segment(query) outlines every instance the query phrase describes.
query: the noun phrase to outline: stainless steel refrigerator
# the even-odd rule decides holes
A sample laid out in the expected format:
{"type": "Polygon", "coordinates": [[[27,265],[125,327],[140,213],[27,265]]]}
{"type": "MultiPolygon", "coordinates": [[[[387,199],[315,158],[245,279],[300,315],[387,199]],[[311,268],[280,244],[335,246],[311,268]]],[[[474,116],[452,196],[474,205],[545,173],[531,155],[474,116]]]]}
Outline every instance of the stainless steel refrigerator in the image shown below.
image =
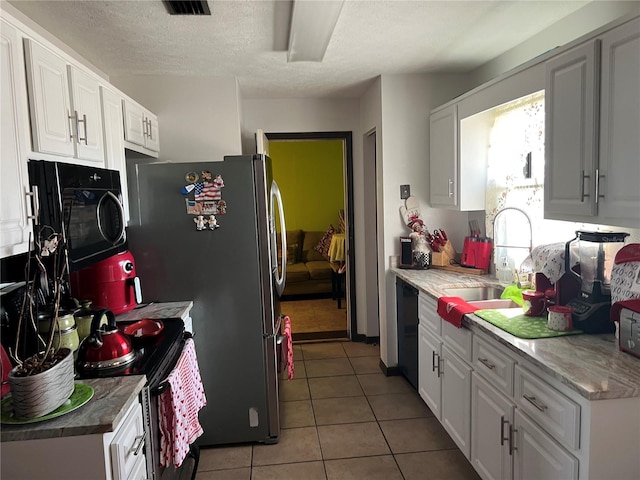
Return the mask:
{"type": "Polygon", "coordinates": [[[245,442],[277,443],[279,432],[278,379],[276,352],[277,325],[280,317],[279,297],[283,290],[286,265],[286,232],[281,196],[272,175],[271,159],[265,155],[225,156],[223,162],[138,164],[129,184],[136,197],[132,202],[132,223],[128,228],[128,241],[141,282],[145,302],[194,300],[191,314],[200,370],[208,404],[199,414],[204,433],[197,441],[200,446],[245,442]],[[280,235],[281,248],[279,253],[275,235],[280,235]]]}

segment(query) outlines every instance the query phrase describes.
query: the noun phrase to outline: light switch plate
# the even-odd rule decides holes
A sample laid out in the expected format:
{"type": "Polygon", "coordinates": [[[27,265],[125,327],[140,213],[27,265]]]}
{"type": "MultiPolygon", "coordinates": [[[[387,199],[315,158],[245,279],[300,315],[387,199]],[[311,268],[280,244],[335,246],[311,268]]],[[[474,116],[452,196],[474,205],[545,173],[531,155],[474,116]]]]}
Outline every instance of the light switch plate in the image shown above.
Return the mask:
{"type": "Polygon", "coordinates": [[[401,199],[407,199],[410,195],[410,185],[401,185],[400,187],[400,191],[401,199]]]}

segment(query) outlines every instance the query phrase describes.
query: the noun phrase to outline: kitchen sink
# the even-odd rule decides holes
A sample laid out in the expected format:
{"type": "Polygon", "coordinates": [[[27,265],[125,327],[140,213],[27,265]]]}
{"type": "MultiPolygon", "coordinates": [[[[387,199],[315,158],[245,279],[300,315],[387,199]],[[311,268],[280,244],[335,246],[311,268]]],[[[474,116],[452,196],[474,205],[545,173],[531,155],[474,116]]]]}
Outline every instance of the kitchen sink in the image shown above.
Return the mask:
{"type": "Polygon", "coordinates": [[[517,308],[521,308],[521,306],[517,304],[511,299],[487,299],[489,300],[468,301],[469,304],[474,306],[480,309],[489,309],[496,310],[494,309],[517,308]]]}
{"type": "MultiPolygon", "coordinates": [[[[442,288],[446,296],[452,296],[459,297],[468,302],[475,301],[494,300],[499,299],[504,289],[499,286],[471,286],[467,287],[462,287],[442,288]]],[[[490,309],[495,307],[486,307],[490,309]]]]}

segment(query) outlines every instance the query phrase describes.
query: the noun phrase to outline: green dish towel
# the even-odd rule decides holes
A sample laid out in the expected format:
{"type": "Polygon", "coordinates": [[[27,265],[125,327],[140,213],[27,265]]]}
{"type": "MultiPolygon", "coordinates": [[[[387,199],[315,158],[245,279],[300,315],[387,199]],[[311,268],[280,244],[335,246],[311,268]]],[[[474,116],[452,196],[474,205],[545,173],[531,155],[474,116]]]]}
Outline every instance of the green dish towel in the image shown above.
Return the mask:
{"type": "Polygon", "coordinates": [[[523,306],[523,297],[522,292],[526,289],[521,289],[515,285],[508,285],[504,290],[501,295],[500,299],[510,299],[518,305],[523,306]]]}
{"type": "Polygon", "coordinates": [[[550,330],[547,326],[547,317],[533,317],[525,316],[520,309],[512,308],[513,309],[482,310],[478,310],[472,313],[501,329],[517,337],[527,339],[546,338],[578,334],[584,333],[580,330],[576,329],[569,331],[560,331],[550,330]]]}

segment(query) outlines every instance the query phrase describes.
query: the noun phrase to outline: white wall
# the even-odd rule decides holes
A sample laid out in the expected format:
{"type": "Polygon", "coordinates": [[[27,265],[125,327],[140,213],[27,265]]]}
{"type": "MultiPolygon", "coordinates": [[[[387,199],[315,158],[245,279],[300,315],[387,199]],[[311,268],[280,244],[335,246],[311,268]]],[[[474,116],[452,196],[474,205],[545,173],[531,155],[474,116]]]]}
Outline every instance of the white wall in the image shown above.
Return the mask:
{"type": "Polygon", "coordinates": [[[478,85],[491,79],[556,47],[564,45],[619,18],[632,13],[640,13],[640,1],[594,1],[554,24],[527,40],[471,72],[474,82],[478,85]]]}
{"type": "Polygon", "coordinates": [[[304,99],[300,98],[282,99],[250,99],[246,98],[242,100],[243,109],[242,116],[243,120],[242,143],[244,153],[255,153],[255,147],[254,134],[257,129],[261,129],[266,133],[318,132],[339,131],[351,131],[355,134],[360,129],[357,115],[359,103],[357,99],[316,99],[312,98],[304,99]]]}
{"type": "Polygon", "coordinates": [[[429,161],[429,113],[432,108],[454,97],[465,89],[465,78],[460,76],[412,75],[382,75],[380,89],[380,115],[377,119],[375,85],[363,98],[363,104],[370,103],[368,117],[363,116],[363,129],[367,132],[372,122],[378,122],[378,147],[377,160],[379,175],[382,181],[378,193],[382,218],[379,222],[379,270],[380,294],[379,301],[381,358],[388,367],[397,365],[397,346],[395,284],[395,276],[390,270],[390,257],[399,255],[399,237],[409,234],[398,209],[404,204],[400,197],[400,184],[411,185],[411,194],[420,200],[422,217],[430,229],[442,227],[460,239],[461,229],[466,229],[467,217],[466,213],[435,210],[428,207],[429,161]]]}
{"type": "MultiPolygon", "coordinates": [[[[379,76],[360,100],[360,110],[359,114],[362,133],[358,139],[358,143],[362,143],[362,135],[376,130],[376,165],[364,165],[364,158],[361,163],[360,180],[354,187],[354,193],[358,192],[360,214],[355,216],[356,232],[363,232],[355,238],[358,244],[364,244],[375,240],[365,237],[365,225],[377,222],[377,237],[375,241],[377,248],[377,260],[375,264],[366,261],[365,248],[356,250],[356,281],[376,276],[381,286],[379,292],[365,291],[357,298],[358,322],[358,330],[366,332],[369,337],[380,336],[381,357],[387,366],[388,354],[387,349],[386,332],[379,326],[384,321],[385,315],[382,305],[384,279],[386,272],[383,244],[385,225],[384,220],[383,189],[382,148],[383,136],[381,90],[381,80],[379,76]],[[376,168],[375,186],[377,197],[376,204],[364,204],[364,169],[376,168]],[[365,295],[375,295],[376,301],[372,302],[365,295]]],[[[366,281],[361,283],[366,286],[366,281]]]]}
{"type": "Polygon", "coordinates": [[[159,160],[174,162],[209,161],[221,161],[224,155],[242,154],[241,144],[239,92],[236,79],[232,77],[188,77],[166,76],[119,76],[110,78],[111,83],[158,116],[160,128],[160,149],[159,160]]]}
{"type": "Polygon", "coordinates": [[[241,116],[243,122],[242,137],[243,153],[255,153],[254,134],[258,128],[267,133],[290,133],[352,131],[353,161],[354,234],[356,246],[352,251],[356,256],[356,271],[347,274],[355,274],[356,290],[356,311],[357,333],[369,336],[375,336],[367,332],[364,288],[365,284],[362,266],[362,250],[359,246],[363,236],[364,222],[362,218],[363,212],[362,129],[360,125],[359,112],[360,100],[353,99],[242,99],[243,107],[241,116]]]}

